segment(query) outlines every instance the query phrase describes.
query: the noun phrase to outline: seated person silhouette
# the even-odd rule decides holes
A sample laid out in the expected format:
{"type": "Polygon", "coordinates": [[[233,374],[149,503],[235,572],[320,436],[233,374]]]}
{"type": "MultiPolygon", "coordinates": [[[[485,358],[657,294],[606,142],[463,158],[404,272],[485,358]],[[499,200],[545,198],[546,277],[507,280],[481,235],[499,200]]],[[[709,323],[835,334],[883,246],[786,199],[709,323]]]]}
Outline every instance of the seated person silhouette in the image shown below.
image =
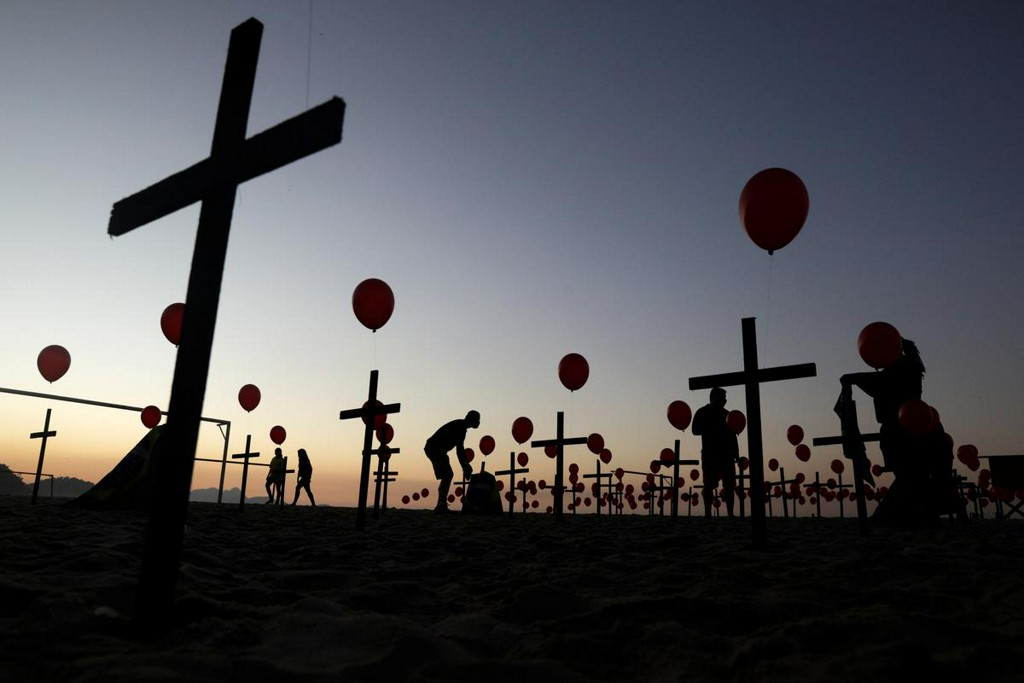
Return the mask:
{"type": "Polygon", "coordinates": [[[441,513],[450,512],[447,499],[454,474],[449,459],[448,452],[454,448],[465,478],[472,476],[472,468],[466,459],[464,442],[468,429],[480,427],[480,415],[476,410],[470,410],[464,418],[456,419],[441,426],[426,442],[424,450],[433,467],[435,477],[439,480],[438,501],[434,512],[441,513]]]}

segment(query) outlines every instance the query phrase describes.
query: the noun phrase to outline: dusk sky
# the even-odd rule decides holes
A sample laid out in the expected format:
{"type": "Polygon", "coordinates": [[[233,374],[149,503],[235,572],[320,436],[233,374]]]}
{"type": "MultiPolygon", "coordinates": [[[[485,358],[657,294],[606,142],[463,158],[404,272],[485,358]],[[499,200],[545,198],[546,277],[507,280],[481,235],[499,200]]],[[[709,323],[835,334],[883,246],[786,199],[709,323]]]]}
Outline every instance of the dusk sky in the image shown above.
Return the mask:
{"type": "MultiPolygon", "coordinates": [[[[974,443],[983,455],[1018,453],[1022,399],[1024,155],[1024,2],[503,2],[176,2],[8,0],[0,5],[2,291],[5,299],[0,387],[123,404],[167,408],[175,353],[158,326],[163,308],[185,297],[199,208],[195,205],[118,238],[106,235],[111,204],[209,155],[230,30],[252,16],[265,24],[248,132],[250,136],[337,95],[347,102],[343,143],[243,185],[238,191],[203,414],[232,421],[230,453],[241,453],[248,432],[266,463],[272,451],[269,428],[286,427],[285,455],[309,451],[317,502],[351,505],[355,500],[363,425],[338,421],[338,411],[363,404],[370,370],[379,368],[381,400],[403,404],[395,417],[394,496],[436,486],[421,446],[436,427],[475,408],[483,417],[469,444],[490,433],[498,442],[487,469],[508,467],[513,419],[528,415],[538,438],[553,438],[557,410],[565,411],[568,436],[601,432],[617,466],[641,471],[678,437],[685,457],[698,457],[699,439],[669,426],[665,408],[679,398],[696,410],[709,396],[687,389],[690,377],[741,370],[741,318],[756,317],[762,366],[817,363],[817,377],[763,386],[764,456],[779,458],[788,472],[827,475],[837,448],[814,449],[810,464],[797,462],[785,428],[798,423],[810,438],[839,432],[833,408],[842,373],[869,370],[857,354],[857,335],[871,321],[888,321],[919,346],[927,369],[923,398],[937,408],[956,444],[974,443]],[[810,216],[795,241],[770,256],[747,239],[738,217],[738,195],[749,177],[767,167],[785,167],[801,176],[810,194],[810,216]],[[351,291],[369,276],[388,281],[396,296],[395,315],[373,334],[352,315],[351,291]],[[51,385],[36,371],[36,355],[48,344],[64,345],[73,356],[69,373],[51,385]],[[571,395],[557,380],[558,361],[570,351],[585,355],[592,371],[586,386],[571,395]],[[240,408],[236,393],[247,382],[260,387],[263,402],[250,414],[240,408]]],[[[45,409],[54,409],[44,471],[96,481],[146,433],[136,413],[0,393],[0,461],[17,470],[35,470],[45,409]]],[[[201,428],[199,456],[220,458],[224,444],[215,426],[201,428]]],[[[527,447],[532,478],[553,480],[553,461],[527,447]]],[[[193,487],[217,486],[219,465],[198,462],[193,487]]],[[[861,430],[876,430],[869,399],[857,392],[861,430]]],[[[577,446],[567,458],[592,472],[595,456],[577,446]]],[[[742,387],[730,388],[727,407],[746,411],[742,387]]],[[[241,468],[231,468],[225,486],[239,486],[241,468]]]]}

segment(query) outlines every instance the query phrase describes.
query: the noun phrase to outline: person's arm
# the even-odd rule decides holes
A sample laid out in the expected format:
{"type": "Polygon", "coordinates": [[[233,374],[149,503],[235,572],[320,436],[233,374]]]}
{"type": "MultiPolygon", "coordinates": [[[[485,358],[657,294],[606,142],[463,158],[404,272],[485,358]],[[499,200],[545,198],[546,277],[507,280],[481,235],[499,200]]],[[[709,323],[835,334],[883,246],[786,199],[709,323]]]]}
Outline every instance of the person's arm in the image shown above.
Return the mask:
{"type": "Polygon", "coordinates": [[[704,430],[704,423],[705,411],[698,409],[693,418],[691,425],[691,433],[698,436],[702,434],[704,430]]]}
{"type": "Polygon", "coordinates": [[[874,397],[879,391],[882,381],[882,374],[877,372],[862,372],[860,373],[849,373],[841,376],[840,380],[842,387],[854,386],[858,387],[868,395],[874,397]]]}
{"type": "Polygon", "coordinates": [[[465,451],[464,442],[459,442],[456,446],[456,456],[462,468],[464,479],[468,479],[472,473],[472,467],[467,461],[465,451]]]}

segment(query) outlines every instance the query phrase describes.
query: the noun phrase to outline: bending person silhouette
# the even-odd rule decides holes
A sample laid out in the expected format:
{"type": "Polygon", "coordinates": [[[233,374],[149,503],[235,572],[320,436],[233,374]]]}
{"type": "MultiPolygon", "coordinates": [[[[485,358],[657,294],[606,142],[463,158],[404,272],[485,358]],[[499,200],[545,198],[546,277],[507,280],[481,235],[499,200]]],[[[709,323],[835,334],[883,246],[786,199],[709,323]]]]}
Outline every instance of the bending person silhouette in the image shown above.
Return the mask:
{"type": "Polygon", "coordinates": [[[960,497],[956,494],[952,478],[952,448],[940,423],[931,431],[924,434],[912,434],[899,423],[900,408],[907,401],[921,398],[925,368],[916,343],[903,338],[901,355],[896,362],[881,371],[844,374],[840,379],[844,392],[856,385],[873,399],[876,420],[880,426],[880,446],[885,467],[895,475],[893,484],[873,515],[877,522],[895,524],[935,524],[940,514],[964,510],[954,501],[960,497]]]}
{"type": "Polygon", "coordinates": [[[712,517],[712,499],[720,481],[724,490],[724,498],[729,518],[733,517],[734,497],[736,478],[734,465],[739,455],[737,435],[727,427],[726,391],[718,386],[711,390],[709,403],[696,411],[691,428],[693,434],[701,436],[702,443],[701,458],[702,475],[704,482],[704,504],[706,517],[712,517]]]}
{"type": "Polygon", "coordinates": [[[424,450],[433,467],[435,477],[439,480],[438,501],[434,512],[442,513],[449,512],[447,499],[454,474],[449,459],[448,452],[454,448],[466,480],[472,475],[472,468],[466,459],[464,442],[468,429],[480,427],[480,415],[476,410],[470,410],[464,418],[453,420],[441,426],[426,442],[424,450]]]}
{"type": "Polygon", "coordinates": [[[301,490],[305,490],[312,506],[316,506],[315,500],[310,488],[310,484],[312,473],[312,467],[311,462],[305,449],[300,448],[297,452],[298,458],[297,479],[294,498],[292,505],[296,505],[301,490]]]}

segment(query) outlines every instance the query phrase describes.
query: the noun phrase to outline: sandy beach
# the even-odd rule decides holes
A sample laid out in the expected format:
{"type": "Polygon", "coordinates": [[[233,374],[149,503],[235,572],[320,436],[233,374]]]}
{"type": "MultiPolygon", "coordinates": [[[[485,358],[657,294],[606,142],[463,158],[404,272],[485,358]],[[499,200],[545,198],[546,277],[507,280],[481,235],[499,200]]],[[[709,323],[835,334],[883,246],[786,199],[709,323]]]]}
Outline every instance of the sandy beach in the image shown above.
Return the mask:
{"type": "Polygon", "coordinates": [[[549,515],[483,518],[394,509],[356,533],[354,509],[263,506],[191,504],[173,625],[165,636],[149,642],[135,638],[130,618],[146,519],[142,513],[84,511],[50,499],[32,507],[25,498],[1,497],[0,630],[5,681],[457,681],[870,680],[914,680],[935,675],[972,680],[1017,680],[1024,655],[1024,557],[1019,521],[981,520],[919,531],[878,529],[861,539],[854,519],[768,519],[769,546],[753,549],[748,520],[570,515],[559,522],[549,515]]]}

